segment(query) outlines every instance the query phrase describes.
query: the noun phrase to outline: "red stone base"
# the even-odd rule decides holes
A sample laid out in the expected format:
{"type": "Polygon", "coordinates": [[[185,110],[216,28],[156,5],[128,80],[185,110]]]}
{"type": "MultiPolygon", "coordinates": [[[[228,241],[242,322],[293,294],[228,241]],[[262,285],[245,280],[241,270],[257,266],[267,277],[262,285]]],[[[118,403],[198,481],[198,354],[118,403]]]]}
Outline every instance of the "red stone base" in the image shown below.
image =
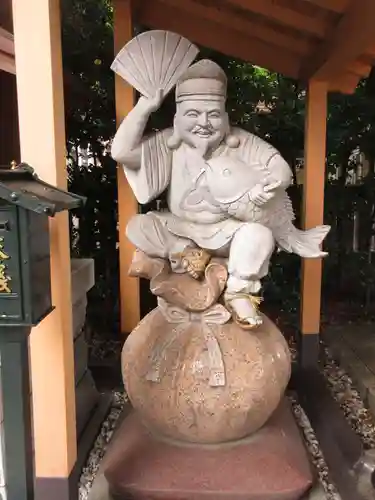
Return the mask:
{"type": "Polygon", "coordinates": [[[313,479],[308,457],[288,404],[284,401],[278,411],[264,427],[254,435],[236,444],[219,445],[214,447],[178,446],[155,439],[142,425],[135,412],[126,418],[114,438],[115,442],[105,458],[105,475],[115,500],[299,500],[311,487],[313,479]]]}

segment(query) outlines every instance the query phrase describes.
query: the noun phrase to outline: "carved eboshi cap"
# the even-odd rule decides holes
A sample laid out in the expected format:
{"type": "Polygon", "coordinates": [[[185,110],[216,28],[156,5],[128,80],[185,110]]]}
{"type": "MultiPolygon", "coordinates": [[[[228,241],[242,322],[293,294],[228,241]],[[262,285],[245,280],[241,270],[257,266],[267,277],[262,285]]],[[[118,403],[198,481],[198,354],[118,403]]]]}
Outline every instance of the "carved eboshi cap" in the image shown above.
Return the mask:
{"type": "Polygon", "coordinates": [[[224,71],[219,65],[212,61],[207,59],[202,59],[188,68],[179,80],[176,86],[176,103],[191,99],[198,100],[225,100],[227,93],[227,78],[224,71]]]}

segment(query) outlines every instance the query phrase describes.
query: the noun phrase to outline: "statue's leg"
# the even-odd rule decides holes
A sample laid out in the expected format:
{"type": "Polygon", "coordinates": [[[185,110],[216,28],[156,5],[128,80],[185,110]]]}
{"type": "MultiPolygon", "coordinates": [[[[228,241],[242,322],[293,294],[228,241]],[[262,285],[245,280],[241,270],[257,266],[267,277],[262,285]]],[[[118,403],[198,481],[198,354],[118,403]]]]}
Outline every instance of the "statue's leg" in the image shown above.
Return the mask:
{"type": "Polygon", "coordinates": [[[229,253],[229,260],[228,269],[229,275],[225,297],[227,303],[233,311],[235,317],[243,326],[251,328],[261,323],[261,317],[258,312],[259,299],[253,295],[260,291],[261,285],[260,280],[268,273],[269,263],[275,244],[272,232],[266,227],[256,223],[248,223],[241,227],[235,234],[232,241],[229,253]]]}
{"type": "Polygon", "coordinates": [[[182,256],[185,249],[194,245],[191,241],[177,236],[169,232],[161,216],[155,214],[151,212],[146,214],[140,214],[133,217],[129,222],[126,230],[126,234],[128,238],[133,244],[137,248],[149,256],[152,257],[168,259],[170,261],[172,269],[176,272],[186,272],[182,266],[182,256]]]}

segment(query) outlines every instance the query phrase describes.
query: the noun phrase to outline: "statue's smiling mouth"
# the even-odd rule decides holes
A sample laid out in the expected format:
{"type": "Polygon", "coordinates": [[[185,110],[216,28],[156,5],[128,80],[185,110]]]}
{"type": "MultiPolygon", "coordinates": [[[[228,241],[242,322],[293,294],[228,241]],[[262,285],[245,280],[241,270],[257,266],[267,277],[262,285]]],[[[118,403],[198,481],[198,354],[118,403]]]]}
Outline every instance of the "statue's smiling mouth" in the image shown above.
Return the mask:
{"type": "Polygon", "coordinates": [[[193,129],[193,133],[198,136],[204,138],[210,137],[213,133],[214,132],[207,128],[198,128],[194,130],[193,129]]]}

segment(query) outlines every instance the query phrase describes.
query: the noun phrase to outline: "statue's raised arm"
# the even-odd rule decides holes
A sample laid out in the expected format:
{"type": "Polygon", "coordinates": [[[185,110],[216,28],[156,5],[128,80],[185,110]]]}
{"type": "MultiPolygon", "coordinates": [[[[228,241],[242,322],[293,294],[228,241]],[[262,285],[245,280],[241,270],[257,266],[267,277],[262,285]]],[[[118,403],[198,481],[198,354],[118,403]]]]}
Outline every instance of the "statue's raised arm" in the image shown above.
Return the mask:
{"type": "Polygon", "coordinates": [[[111,67],[114,71],[138,91],[141,95],[135,106],[123,120],[114,137],[111,148],[111,155],[119,163],[123,165],[126,175],[136,197],[140,203],[147,203],[159,195],[167,186],[169,180],[170,158],[170,152],[166,142],[171,134],[170,130],[163,131],[144,137],[144,132],[149,118],[152,113],[159,109],[166,95],[173,89],[181,75],[185,72],[198,53],[198,49],[188,40],[174,33],[158,30],[153,30],[139,35],[126,44],[116,57],[111,67]]]}
{"type": "Polygon", "coordinates": [[[134,108],[130,112],[123,120],[113,140],[111,148],[111,155],[118,163],[122,164],[131,169],[138,169],[141,167],[142,151],[142,144],[145,128],[151,113],[158,110],[163,100],[163,89],[157,89],[155,97],[149,98],[141,96],[134,108]]]}

